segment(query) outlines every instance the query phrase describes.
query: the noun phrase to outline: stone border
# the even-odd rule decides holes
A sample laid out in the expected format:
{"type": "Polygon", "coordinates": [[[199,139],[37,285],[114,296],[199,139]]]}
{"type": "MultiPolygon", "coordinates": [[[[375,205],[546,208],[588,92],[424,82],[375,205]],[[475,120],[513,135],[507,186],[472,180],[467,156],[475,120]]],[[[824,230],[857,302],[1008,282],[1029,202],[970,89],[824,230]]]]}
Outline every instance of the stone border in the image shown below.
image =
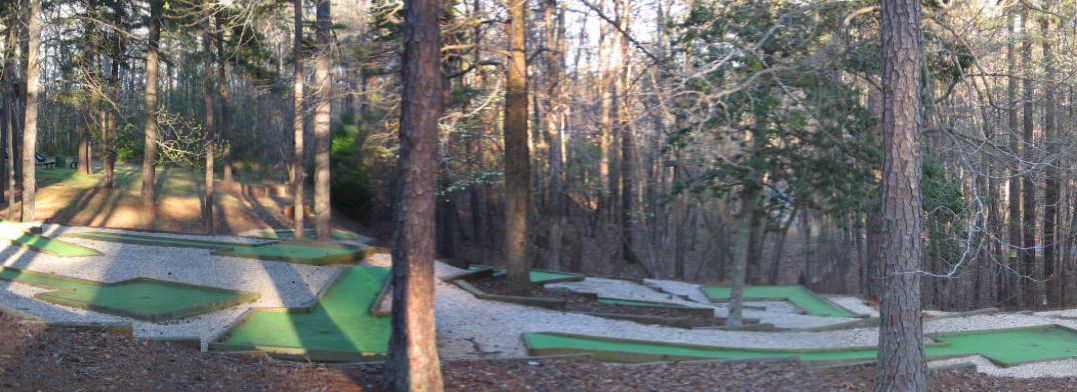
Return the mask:
{"type": "MultiPolygon", "coordinates": [[[[763,285],[766,286],[779,286],[798,287],[811,293],[824,302],[837,308],[845,310],[854,315],[853,317],[848,317],[834,316],[829,314],[823,315],[818,315],[808,314],[804,309],[799,307],[796,303],[787,298],[789,297],[745,298],[743,302],[754,301],[785,301],[801,309],[800,314],[805,315],[820,317],[851,318],[867,318],[871,316],[859,313],[838,304],[830,299],[818,294],[802,285],[796,285],[763,285]]],[[[709,284],[705,285],[699,284],[698,287],[705,297],[713,303],[728,303],[730,300],[717,300],[708,295],[704,289],[706,287],[731,287],[731,284],[709,284]]],[[[749,285],[745,285],[747,288],[749,285]]]]}
{"type": "Polygon", "coordinates": [[[379,293],[375,298],[368,311],[370,315],[378,317],[390,317],[392,314],[392,284],[393,278],[390,271],[390,276],[385,281],[379,293]]]}

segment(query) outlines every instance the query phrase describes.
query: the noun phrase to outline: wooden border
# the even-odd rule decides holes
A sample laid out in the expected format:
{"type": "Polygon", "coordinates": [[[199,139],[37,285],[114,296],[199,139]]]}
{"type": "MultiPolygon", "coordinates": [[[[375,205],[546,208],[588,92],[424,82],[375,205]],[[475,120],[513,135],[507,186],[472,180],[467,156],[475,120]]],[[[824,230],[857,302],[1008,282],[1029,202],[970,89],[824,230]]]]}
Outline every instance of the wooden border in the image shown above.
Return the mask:
{"type": "Polygon", "coordinates": [[[379,293],[375,298],[368,310],[369,314],[376,317],[388,317],[392,315],[392,276],[390,272],[390,276],[386,278],[379,293]],[[386,307],[384,302],[389,299],[389,305],[386,307]]]}

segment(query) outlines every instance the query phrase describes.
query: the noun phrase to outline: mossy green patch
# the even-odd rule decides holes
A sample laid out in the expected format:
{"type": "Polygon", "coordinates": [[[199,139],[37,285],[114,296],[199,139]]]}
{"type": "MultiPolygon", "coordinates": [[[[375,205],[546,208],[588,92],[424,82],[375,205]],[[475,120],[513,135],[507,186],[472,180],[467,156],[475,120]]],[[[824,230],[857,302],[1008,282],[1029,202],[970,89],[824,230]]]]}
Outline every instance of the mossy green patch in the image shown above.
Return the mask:
{"type": "Polygon", "coordinates": [[[245,302],[257,300],[259,294],[140,278],[108,284],[56,275],[2,267],[0,271],[0,279],[56,290],[52,292],[36,294],[36,298],[57,304],[134,318],[146,321],[161,321],[181,318],[226,308],[245,302]]]}
{"type": "Polygon", "coordinates": [[[390,269],[371,267],[350,267],[344,271],[311,309],[256,309],[247,318],[213,347],[224,349],[259,349],[267,351],[303,352],[312,357],[318,357],[317,353],[326,353],[335,358],[348,358],[352,360],[380,357],[387,352],[391,318],[372,316],[369,311],[390,274],[390,269]]]}
{"type": "MultiPolygon", "coordinates": [[[[539,284],[561,282],[583,280],[586,275],[571,273],[567,273],[555,271],[530,269],[529,274],[530,282],[539,284]]],[[[468,270],[475,271],[488,268],[494,268],[495,271],[494,276],[503,276],[506,272],[505,267],[491,267],[487,265],[479,264],[469,264],[468,270]]]]}
{"type": "MultiPolygon", "coordinates": [[[[743,360],[775,358],[795,358],[805,361],[853,361],[874,360],[878,352],[872,347],[857,347],[845,349],[805,350],[783,350],[747,349],[614,339],[600,337],[554,333],[525,333],[523,337],[532,355],[548,355],[558,353],[592,353],[607,360],[640,361],[698,359],[720,359],[743,360]]],[[[925,347],[928,357],[937,359],[973,355],[981,355],[1001,366],[1011,366],[1024,363],[1077,357],[1077,331],[1055,325],[1003,330],[992,330],[933,336],[938,341],[925,347]]]]}
{"type": "MultiPolygon", "coordinates": [[[[799,285],[791,286],[745,286],[744,295],[745,300],[787,300],[800,308],[807,314],[821,316],[857,318],[856,314],[830,301],[799,285]]],[[[729,300],[732,287],[726,286],[705,286],[700,288],[711,301],[720,302],[725,302],[729,300]]]]}
{"type": "MultiPolygon", "coordinates": [[[[286,229],[279,229],[277,230],[268,230],[255,233],[251,236],[256,238],[279,239],[295,239],[295,234],[294,230],[286,229]]],[[[359,236],[353,233],[338,230],[334,230],[330,232],[330,237],[335,240],[340,240],[351,241],[358,240],[359,236]]],[[[315,237],[315,231],[312,229],[305,229],[304,234],[305,238],[310,239],[315,237]]]]}

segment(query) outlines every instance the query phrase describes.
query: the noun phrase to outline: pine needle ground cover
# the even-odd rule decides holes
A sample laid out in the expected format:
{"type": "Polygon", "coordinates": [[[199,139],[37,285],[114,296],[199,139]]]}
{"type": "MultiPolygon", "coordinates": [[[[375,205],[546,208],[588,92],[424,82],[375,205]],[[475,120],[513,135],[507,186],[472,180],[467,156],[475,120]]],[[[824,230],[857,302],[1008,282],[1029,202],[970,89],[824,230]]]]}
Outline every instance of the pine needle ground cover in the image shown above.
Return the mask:
{"type": "Polygon", "coordinates": [[[257,350],[318,361],[352,361],[382,359],[387,351],[390,332],[390,318],[371,315],[370,311],[390,274],[389,268],[367,267],[349,267],[341,275],[319,299],[315,305],[308,309],[269,308],[254,310],[231,331],[217,343],[211,344],[214,349],[243,351],[257,350]]]}
{"type": "Polygon", "coordinates": [[[141,278],[106,284],[98,282],[12,268],[1,268],[0,279],[50,289],[57,291],[36,294],[36,298],[52,303],[147,321],[156,322],[182,318],[223,309],[243,303],[258,300],[259,294],[141,278]]]}
{"type": "MultiPolygon", "coordinates": [[[[796,358],[805,361],[825,361],[846,362],[873,361],[878,354],[874,347],[816,350],[760,350],[615,339],[601,337],[544,332],[540,333],[524,333],[523,338],[531,355],[547,355],[577,353],[591,353],[604,360],[628,362],[705,359],[751,360],[755,359],[796,358]]],[[[1024,363],[1055,360],[1077,357],[1077,331],[1056,325],[938,335],[931,335],[936,342],[926,345],[926,352],[929,358],[936,359],[974,355],[981,355],[1000,366],[1012,366],[1024,363]]]]}
{"type": "MultiPolygon", "coordinates": [[[[802,309],[806,314],[820,316],[843,317],[849,318],[858,317],[858,315],[830,301],[799,285],[790,286],[744,286],[744,300],[787,300],[802,309]]],[[[731,286],[704,286],[700,289],[712,302],[726,302],[730,300],[731,286]]]]}
{"type": "Polygon", "coordinates": [[[284,261],[305,264],[318,265],[348,263],[364,258],[365,253],[362,249],[330,244],[303,242],[273,242],[265,244],[251,244],[192,239],[107,232],[85,232],[69,235],[74,237],[150,246],[197,248],[214,250],[216,255],[249,258],[261,260],[284,261]]]}

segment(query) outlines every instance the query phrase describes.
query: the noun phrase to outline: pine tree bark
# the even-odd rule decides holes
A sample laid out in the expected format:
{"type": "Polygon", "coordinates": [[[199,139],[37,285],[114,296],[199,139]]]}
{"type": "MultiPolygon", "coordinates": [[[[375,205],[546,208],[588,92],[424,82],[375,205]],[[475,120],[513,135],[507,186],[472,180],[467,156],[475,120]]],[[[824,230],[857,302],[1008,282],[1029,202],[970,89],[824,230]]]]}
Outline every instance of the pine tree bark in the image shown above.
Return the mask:
{"type": "MultiPolygon", "coordinates": [[[[1022,224],[1021,204],[1022,184],[1018,177],[1021,171],[1020,160],[1015,158],[1020,156],[1023,144],[1018,129],[1017,102],[1017,86],[1019,82],[1019,78],[1013,76],[1016,71],[1015,28],[1013,11],[1008,11],[1007,18],[1008,37],[1007,52],[1007,68],[1009,77],[1007,79],[1007,129],[1009,136],[1010,153],[1014,155],[1010,168],[1008,179],[1008,232],[1007,255],[1010,267],[1016,271],[1023,271],[1018,257],[1019,249],[1023,244],[1021,228],[1022,224]]],[[[1023,305],[1022,279],[1018,273],[1005,274],[1006,290],[1001,297],[1007,299],[1007,303],[1011,305],[1023,305]]]]}
{"type": "Polygon", "coordinates": [[[146,77],[145,96],[146,118],[144,130],[145,136],[143,156],[141,198],[142,204],[146,206],[154,206],[155,194],[155,167],[157,156],[157,99],[159,59],[159,45],[161,22],[161,11],[163,7],[163,0],[149,0],[150,12],[148,44],[148,49],[146,55],[146,77]]]}
{"type": "Polygon", "coordinates": [[[406,0],[403,32],[404,50],[402,62],[402,83],[400,137],[400,157],[398,161],[399,189],[394,211],[393,284],[392,331],[385,371],[384,386],[394,391],[436,392],[444,389],[437,350],[434,295],[435,229],[438,123],[442,108],[441,51],[439,22],[442,10],[441,0],[406,0]]]}
{"type": "Polygon", "coordinates": [[[563,140],[562,129],[564,121],[563,90],[562,84],[564,55],[563,51],[564,27],[564,15],[563,10],[558,14],[557,0],[544,0],[544,12],[547,77],[548,83],[547,90],[545,118],[549,166],[547,206],[546,210],[550,220],[545,268],[560,270],[562,231],[565,224],[565,200],[563,188],[563,140]]]}
{"type": "MultiPolygon", "coordinates": [[[[2,102],[3,118],[3,128],[5,168],[5,184],[7,195],[7,220],[14,220],[16,216],[15,208],[16,198],[15,152],[13,139],[15,134],[14,130],[16,121],[15,104],[14,59],[17,36],[16,29],[9,29],[5,41],[4,57],[2,87],[3,94],[0,98],[2,102]]],[[[16,15],[8,15],[7,24],[14,26],[17,21],[16,15]]]]}
{"type": "MultiPolygon", "coordinates": [[[[1038,307],[1042,300],[1041,285],[1037,282],[1042,276],[1042,266],[1037,265],[1035,229],[1036,224],[1036,191],[1033,172],[1028,172],[1023,176],[1022,211],[1023,215],[1022,234],[1022,255],[1023,273],[1034,280],[1025,282],[1025,301],[1023,306],[1038,307]]],[[[1033,103],[1034,84],[1030,78],[1024,78],[1023,83],[1023,153],[1025,162],[1032,162],[1034,158],[1034,125],[1033,119],[1035,114],[1033,103]]],[[[1032,65],[1032,44],[1028,21],[1029,16],[1029,9],[1024,9],[1021,15],[1022,35],[1022,67],[1029,70],[1032,65]]]]}
{"type": "Polygon", "coordinates": [[[510,23],[506,26],[510,45],[510,56],[507,68],[507,79],[503,126],[505,150],[505,203],[506,207],[505,242],[505,254],[508,271],[507,276],[510,286],[522,291],[530,285],[528,267],[528,218],[531,188],[530,179],[531,172],[530,165],[528,133],[528,99],[526,33],[526,2],[521,0],[509,0],[506,4],[509,10],[510,23]]]}
{"type": "Polygon", "coordinates": [[[302,0],[294,0],[293,6],[294,12],[294,30],[293,53],[295,63],[293,73],[293,140],[294,154],[292,158],[293,206],[294,238],[300,242],[305,238],[304,226],[305,187],[304,146],[304,74],[302,48],[303,26],[302,28],[303,12],[302,0]]]}
{"type": "Polygon", "coordinates": [[[880,305],[878,364],[875,382],[875,391],[926,391],[926,364],[923,341],[919,273],[923,254],[923,213],[920,183],[921,173],[920,132],[921,108],[920,96],[922,53],[919,0],[883,0],[881,4],[883,68],[883,130],[884,134],[880,256],[883,263],[884,285],[880,305]]]}
{"type": "Polygon", "coordinates": [[[315,61],[316,106],[314,115],[315,167],[314,196],[315,230],[317,241],[330,241],[330,221],[331,217],[330,196],[330,133],[332,86],[330,71],[331,66],[330,61],[330,36],[332,27],[329,0],[319,0],[316,11],[317,27],[317,53],[315,61]]]}
{"type": "MultiPolygon", "coordinates": [[[[1058,207],[1061,190],[1057,165],[1052,164],[1046,166],[1044,179],[1044,216],[1042,224],[1043,248],[1043,276],[1049,286],[1045,306],[1059,304],[1063,294],[1062,280],[1055,274],[1056,268],[1056,225],[1059,213],[1058,207]]],[[[1041,31],[1043,64],[1046,81],[1044,85],[1044,123],[1043,127],[1045,150],[1050,160],[1057,154],[1057,141],[1058,133],[1055,120],[1055,75],[1051,43],[1050,22],[1046,15],[1040,18],[1041,31]]],[[[1045,9],[1050,10],[1051,1],[1045,3],[1045,9]]]]}
{"type": "Polygon", "coordinates": [[[34,215],[36,191],[35,154],[37,150],[38,116],[38,104],[40,88],[39,82],[41,69],[40,51],[42,0],[33,0],[31,4],[27,30],[28,36],[28,45],[26,67],[26,99],[22,146],[22,222],[29,222],[34,220],[34,215]]]}
{"type": "Polygon", "coordinates": [[[214,149],[213,140],[216,135],[215,110],[214,68],[212,24],[213,14],[212,10],[213,4],[211,0],[204,0],[202,4],[202,15],[204,22],[202,33],[203,65],[203,98],[205,107],[204,122],[203,121],[205,140],[204,138],[205,169],[203,211],[203,224],[207,234],[211,234],[215,232],[213,216],[214,216],[214,149]]]}

